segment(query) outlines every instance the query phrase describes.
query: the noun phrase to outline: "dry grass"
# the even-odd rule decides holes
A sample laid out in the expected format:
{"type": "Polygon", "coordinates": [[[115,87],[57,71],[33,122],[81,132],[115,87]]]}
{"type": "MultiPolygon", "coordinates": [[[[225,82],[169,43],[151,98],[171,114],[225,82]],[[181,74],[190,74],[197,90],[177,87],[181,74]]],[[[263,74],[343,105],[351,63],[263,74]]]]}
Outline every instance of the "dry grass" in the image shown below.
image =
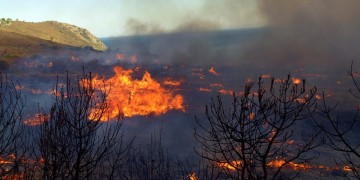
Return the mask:
{"type": "Polygon", "coordinates": [[[104,51],[107,48],[98,38],[94,36],[88,31],[79,27],[68,24],[51,21],[36,23],[17,21],[13,21],[10,26],[0,27],[0,59],[1,61],[9,63],[13,60],[18,58],[25,57],[38,53],[44,49],[52,48],[73,47],[90,47],[96,50],[104,51]]]}

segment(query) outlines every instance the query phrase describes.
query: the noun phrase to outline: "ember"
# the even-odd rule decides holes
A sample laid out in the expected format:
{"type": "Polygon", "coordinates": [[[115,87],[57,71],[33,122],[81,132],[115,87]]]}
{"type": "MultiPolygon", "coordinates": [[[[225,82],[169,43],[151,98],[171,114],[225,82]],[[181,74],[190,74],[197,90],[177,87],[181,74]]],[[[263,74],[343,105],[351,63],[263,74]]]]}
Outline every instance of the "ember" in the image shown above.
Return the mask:
{"type": "Polygon", "coordinates": [[[294,84],[299,84],[303,81],[301,79],[297,78],[292,78],[293,85],[294,84]]]}

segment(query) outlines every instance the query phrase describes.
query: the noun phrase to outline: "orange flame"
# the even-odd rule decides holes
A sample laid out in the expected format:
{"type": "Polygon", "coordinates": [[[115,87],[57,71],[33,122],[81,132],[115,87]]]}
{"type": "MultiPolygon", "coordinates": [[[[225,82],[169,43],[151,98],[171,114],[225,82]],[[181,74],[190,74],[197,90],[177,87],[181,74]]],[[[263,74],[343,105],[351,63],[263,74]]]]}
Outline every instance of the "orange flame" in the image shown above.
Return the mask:
{"type": "Polygon", "coordinates": [[[352,170],[351,166],[346,165],[344,166],[343,166],[342,170],[347,172],[351,172],[352,170]]]}
{"type": "Polygon", "coordinates": [[[231,90],[221,89],[220,88],[219,92],[226,95],[233,95],[234,91],[231,90]]]}
{"type": "Polygon", "coordinates": [[[173,86],[180,86],[182,82],[183,81],[178,81],[172,80],[169,78],[165,79],[163,82],[163,84],[173,86]]]}
{"type": "MultiPolygon", "coordinates": [[[[308,170],[314,171],[312,170],[325,171],[331,171],[335,169],[340,169],[337,167],[332,167],[321,165],[314,165],[303,163],[296,163],[292,161],[288,162],[285,161],[285,159],[276,159],[266,163],[267,167],[274,168],[278,168],[283,167],[290,168],[295,171],[299,171],[299,170],[303,171],[308,170]]],[[[233,160],[235,161],[227,162],[221,162],[217,163],[217,165],[218,167],[234,171],[241,166],[242,162],[241,160],[233,160]]],[[[348,172],[353,171],[353,167],[352,169],[351,166],[346,165],[341,168],[341,169],[348,172]]]]}
{"type": "Polygon", "coordinates": [[[211,92],[212,90],[207,88],[203,88],[201,86],[198,90],[202,92],[211,92]]]}
{"type": "Polygon", "coordinates": [[[300,104],[302,104],[306,103],[307,100],[304,98],[298,98],[294,99],[294,101],[300,104]]]}
{"type": "MultiPolygon", "coordinates": [[[[177,110],[186,111],[183,104],[184,102],[183,96],[178,94],[174,95],[174,92],[161,86],[156,80],[152,79],[151,74],[146,71],[141,80],[133,79],[131,76],[134,70],[125,70],[121,67],[114,67],[115,76],[108,79],[102,79],[94,78],[95,88],[100,87],[99,90],[107,92],[108,108],[105,113],[105,114],[101,120],[105,121],[109,118],[112,119],[121,114],[127,117],[138,115],[160,115],[165,113],[170,110],[177,110]],[[97,85],[102,84],[104,85],[97,86],[97,85]]],[[[91,113],[90,117],[95,117],[96,113],[99,112],[99,109],[94,108],[91,113]]]]}
{"type": "Polygon", "coordinates": [[[272,167],[279,167],[284,166],[292,168],[294,170],[305,170],[309,169],[316,168],[318,167],[310,165],[303,163],[298,163],[292,162],[294,161],[288,162],[285,166],[286,161],[283,159],[276,159],[272,161],[267,164],[267,166],[272,167]]]}
{"type": "Polygon", "coordinates": [[[216,76],[217,76],[221,75],[216,71],[214,67],[212,67],[207,71],[216,76]]]}
{"type": "Polygon", "coordinates": [[[272,161],[267,164],[267,166],[272,167],[280,167],[284,165],[286,163],[285,160],[281,159],[279,159],[281,160],[277,159],[273,161],[272,161]]]}
{"type": "Polygon", "coordinates": [[[267,79],[271,78],[271,75],[269,74],[263,74],[265,75],[261,75],[262,80],[263,79],[267,79]]]}
{"type": "Polygon", "coordinates": [[[195,173],[193,173],[195,172],[191,173],[187,176],[189,180],[197,180],[197,177],[195,173]]]}
{"type": "Polygon", "coordinates": [[[49,120],[50,116],[46,114],[45,114],[40,113],[36,114],[32,117],[22,122],[25,124],[31,126],[36,126],[40,125],[45,122],[49,120]]]}
{"type": "Polygon", "coordinates": [[[223,85],[218,83],[214,83],[209,85],[211,86],[209,87],[223,87],[223,85]]]}
{"type": "Polygon", "coordinates": [[[221,168],[225,168],[231,170],[236,170],[236,168],[241,167],[239,166],[243,163],[242,162],[241,160],[233,160],[235,161],[227,162],[219,162],[217,165],[221,168]]]}
{"type": "Polygon", "coordinates": [[[256,113],[252,112],[248,115],[248,119],[251,120],[253,120],[255,118],[255,114],[256,113]]]}
{"type": "Polygon", "coordinates": [[[294,83],[296,85],[301,83],[303,81],[301,79],[297,78],[292,78],[293,85],[294,83]]]}

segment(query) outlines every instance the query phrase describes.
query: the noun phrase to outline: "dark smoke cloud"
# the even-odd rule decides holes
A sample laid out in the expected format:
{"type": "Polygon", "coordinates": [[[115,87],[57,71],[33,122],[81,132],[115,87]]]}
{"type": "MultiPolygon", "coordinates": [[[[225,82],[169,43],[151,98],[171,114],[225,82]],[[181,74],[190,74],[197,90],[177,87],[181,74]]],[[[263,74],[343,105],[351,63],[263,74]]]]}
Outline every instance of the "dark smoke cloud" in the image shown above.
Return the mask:
{"type": "Polygon", "coordinates": [[[267,23],[267,29],[259,41],[254,43],[251,49],[244,58],[250,61],[261,62],[269,66],[276,66],[281,67],[302,65],[303,66],[321,66],[321,70],[333,70],[338,69],[338,64],[347,69],[350,65],[351,60],[355,60],[360,58],[360,38],[359,34],[360,30],[360,1],[356,0],[348,0],[344,1],[334,0],[274,0],[270,1],[264,0],[259,0],[259,8],[267,23]]]}

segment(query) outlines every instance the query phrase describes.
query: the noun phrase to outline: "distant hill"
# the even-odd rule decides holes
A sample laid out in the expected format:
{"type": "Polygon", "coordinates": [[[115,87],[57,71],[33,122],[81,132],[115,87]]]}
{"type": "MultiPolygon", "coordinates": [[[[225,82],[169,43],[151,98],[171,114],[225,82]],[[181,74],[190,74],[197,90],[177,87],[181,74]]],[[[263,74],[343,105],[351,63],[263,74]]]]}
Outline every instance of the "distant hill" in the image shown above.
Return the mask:
{"type": "Polygon", "coordinates": [[[87,30],[70,24],[53,21],[49,21],[36,23],[19,21],[12,21],[9,19],[5,20],[4,18],[0,20],[0,60],[10,60],[19,57],[25,57],[33,54],[45,48],[58,48],[65,47],[88,48],[100,51],[106,50],[107,48],[100,39],[93,35],[87,30]]]}

